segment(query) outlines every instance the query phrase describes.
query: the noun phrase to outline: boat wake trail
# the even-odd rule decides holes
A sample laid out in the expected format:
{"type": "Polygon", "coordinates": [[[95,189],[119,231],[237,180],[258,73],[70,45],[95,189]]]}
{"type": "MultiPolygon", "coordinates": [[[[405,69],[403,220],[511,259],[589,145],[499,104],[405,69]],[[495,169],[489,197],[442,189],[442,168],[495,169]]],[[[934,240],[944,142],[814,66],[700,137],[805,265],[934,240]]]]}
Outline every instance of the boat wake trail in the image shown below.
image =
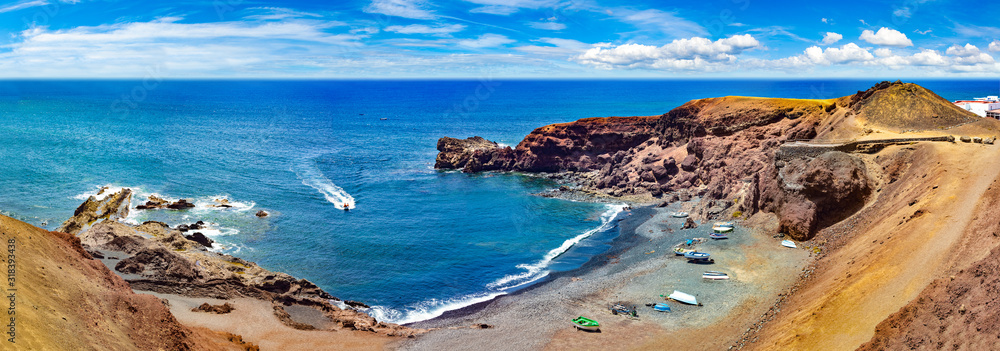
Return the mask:
{"type": "Polygon", "coordinates": [[[309,186],[317,190],[324,196],[326,200],[335,205],[340,209],[346,208],[351,209],[355,209],[355,199],[343,189],[335,184],[321,172],[316,165],[314,160],[310,158],[296,165],[293,169],[297,177],[301,180],[303,185],[309,186]]]}

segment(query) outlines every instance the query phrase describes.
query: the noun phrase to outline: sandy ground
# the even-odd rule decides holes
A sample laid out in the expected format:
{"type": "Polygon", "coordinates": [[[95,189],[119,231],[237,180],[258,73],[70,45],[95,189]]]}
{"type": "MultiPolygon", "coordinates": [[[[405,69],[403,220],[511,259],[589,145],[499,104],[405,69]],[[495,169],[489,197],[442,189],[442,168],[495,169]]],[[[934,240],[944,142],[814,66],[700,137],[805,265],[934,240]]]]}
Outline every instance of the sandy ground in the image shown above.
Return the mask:
{"type": "Polygon", "coordinates": [[[706,242],[697,246],[700,251],[711,253],[717,262],[711,265],[690,264],[672,252],[674,245],[694,237],[708,237],[711,225],[703,225],[696,229],[680,230],[684,220],[668,217],[673,208],[638,208],[618,224],[622,233],[608,253],[597,256],[580,269],[554,274],[550,281],[511,295],[502,296],[483,305],[413,325],[422,328],[443,328],[399,343],[400,348],[408,350],[468,350],[492,348],[502,345],[504,350],[577,350],[633,348],[638,349],[725,349],[762,314],[771,306],[781,292],[795,281],[803,267],[811,261],[806,250],[780,247],[779,240],[764,232],[753,233],[742,227],[730,234],[731,239],[706,242]],[[695,295],[704,306],[698,307],[669,302],[674,312],[666,313],[655,312],[644,304],[665,301],[659,295],[666,295],[675,290],[695,295]],[[639,306],[639,319],[612,315],[605,307],[613,301],[627,301],[639,306]],[[600,333],[578,332],[570,323],[571,318],[583,315],[598,320],[602,325],[600,333]],[[706,270],[726,271],[732,278],[727,281],[705,281],[700,276],[706,270]],[[495,327],[483,330],[467,328],[474,323],[486,323],[495,327]],[[728,334],[733,338],[718,338],[728,334]]]}
{"type": "Polygon", "coordinates": [[[343,330],[339,331],[299,330],[284,325],[274,314],[271,304],[265,301],[248,298],[225,300],[206,298],[195,298],[144,291],[137,291],[137,293],[149,294],[169,301],[171,313],[185,326],[241,335],[244,340],[258,345],[263,350],[384,350],[387,344],[395,339],[373,333],[343,330]],[[235,306],[230,314],[217,314],[201,312],[193,312],[192,309],[206,302],[213,305],[220,305],[227,302],[235,306]]]}
{"type": "MultiPolygon", "coordinates": [[[[853,218],[839,224],[850,234],[841,247],[820,261],[816,274],[799,293],[790,298],[776,320],[768,324],[755,347],[761,349],[830,350],[854,349],[871,339],[876,325],[910,301],[934,279],[944,276],[957,267],[982,258],[989,251],[962,249],[975,239],[966,237],[982,196],[1000,173],[1000,146],[960,143],[920,143],[913,146],[914,164],[895,185],[889,184],[867,208],[853,218]]],[[[879,155],[887,155],[905,146],[895,146],[882,151],[879,155]]]]}

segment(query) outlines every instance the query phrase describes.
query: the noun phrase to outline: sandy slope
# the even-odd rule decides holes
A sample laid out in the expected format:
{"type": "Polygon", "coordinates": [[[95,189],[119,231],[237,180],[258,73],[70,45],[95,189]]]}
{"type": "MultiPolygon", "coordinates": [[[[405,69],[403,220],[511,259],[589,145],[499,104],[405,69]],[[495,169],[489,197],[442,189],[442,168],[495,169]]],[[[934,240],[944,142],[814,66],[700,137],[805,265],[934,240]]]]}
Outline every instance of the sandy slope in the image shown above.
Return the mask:
{"type": "Polygon", "coordinates": [[[207,298],[195,298],[173,295],[144,292],[170,301],[170,311],[183,325],[242,335],[243,340],[256,344],[263,350],[317,350],[383,350],[386,344],[398,339],[368,332],[345,330],[336,331],[318,330],[298,330],[285,325],[275,315],[270,302],[249,298],[240,298],[229,300],[223,300],[207,298]],[[206,302],[213,305],[220,305],[227,302],[234,306],[234,310],[227,314],[217,314],[202,312],[193,312],[192,309],[206,302]]]}
{"type": "MultiPolygon", "coordinates": [[[[872,338],[877,324],[912,300],[933,280],[946,274],[957,266],[967,264],[985,256],[989,249],[968,251],[970,226],[982,197],[1000,173],[1000,146],[965,143],[920,143],[912,146],[893,146],[867,158],[869,169],[907,167],[894,182],[891,175],[881,174],[881,189],[876,198],[860,213],[822,232],[816,239],[830,238],[832,248],[839,247],[821,260],[815,274],[805,287],[789,299],[776,320],[768,324],[753,347],[759,349],[838,350],[853,349],[872,338]],[[959,251],[970,255],[956,255],[959,251]]],[[[984,121],[982,125],[965,128],[957,131],[989,134],[988,128],[995,128],[995,121],[984,121]]]]}
{"type": "MultiPolygon", "coordinates": [[[[6,337],[0,343],[0,349],[12,350],[223,350],[236,349],[222,335],[202,330],[191,330],[178,323],[159,299],[151,296],[133,293],[126,282],[106,269],[99,261],[90,259],[79,245],[79,241],[67,234],[50,232],[4,216],[0,216],[0,238],[6,245],[10,239],[15,240],[14,258],[16,262],[15,291],[7,291],[11,286],[4,284],[5,294],[16,293],[16,340],[12,345],[6,337]]],[[[9,323],[8,315],[4,313],[5,324],[9,323]]]]}

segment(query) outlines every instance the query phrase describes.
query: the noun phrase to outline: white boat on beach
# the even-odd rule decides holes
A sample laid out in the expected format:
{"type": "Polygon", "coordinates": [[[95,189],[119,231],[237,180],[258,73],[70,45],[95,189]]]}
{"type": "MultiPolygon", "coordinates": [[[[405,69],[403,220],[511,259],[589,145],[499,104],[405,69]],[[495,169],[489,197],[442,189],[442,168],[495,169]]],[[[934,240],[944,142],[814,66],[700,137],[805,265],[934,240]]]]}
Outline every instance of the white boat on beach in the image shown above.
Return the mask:
{"type": "Polygon", "coordinates": [[[713,226],[713,231],[716,233],[725,233],[732,232],[735,228],[731,226],[713,226]]]}
{"type": "Polygon", "coordinates": [[[715,222],[714,225],[714,227],[727,227],[731,228],[734,227],[734,222],[715,222]]]}
{"type": "Polygon", "coordinates": [[[793,241],[789,240],[783,240],[781,243],[782,246],[790,248],[796,248],[796,244],[793,241]]]}
{"type": "Polygon", "coordinates": [[[674,292],[665,298],[677,301],[683,303],[693,305],[699,305],[697,301],[695,296],[678,291],[674,289],[674,292]]]}
{"type": "Polygon", "coordinates": [[[677,218],[684,218],[688,217],[689,214],[686,212],[675,212],[670,214],[672,215],[670,216],[677,218]]]}
{"type": "Polygon", "coordinates": [[[729,278],[728,274],[722,272],[712,271],[707,271],[703,273],[703,279],[716,280],[728,280],[729,278]]]}

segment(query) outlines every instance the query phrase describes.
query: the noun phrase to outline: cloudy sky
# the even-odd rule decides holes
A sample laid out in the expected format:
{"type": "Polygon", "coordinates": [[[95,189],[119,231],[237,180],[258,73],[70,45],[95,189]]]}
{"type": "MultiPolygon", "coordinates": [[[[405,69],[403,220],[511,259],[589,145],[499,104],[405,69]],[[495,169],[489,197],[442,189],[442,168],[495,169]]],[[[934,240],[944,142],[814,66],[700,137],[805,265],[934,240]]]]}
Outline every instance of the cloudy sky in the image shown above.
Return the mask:
{"type": "Polygon", "coordinates": [[[864,1],[848,0],[833,2],[738,0],[666,1],[624,0],[433,0],[263,1],[244,0],[136,1],[101,0],[22,0],[0,3],[0,78],[115,78],[148,76],[186,78],[448,78],[452,77],[569,78],[882,77],[1000,77],[1000,21],[993,2],[957,2],[941,0],[864,1]]]}

